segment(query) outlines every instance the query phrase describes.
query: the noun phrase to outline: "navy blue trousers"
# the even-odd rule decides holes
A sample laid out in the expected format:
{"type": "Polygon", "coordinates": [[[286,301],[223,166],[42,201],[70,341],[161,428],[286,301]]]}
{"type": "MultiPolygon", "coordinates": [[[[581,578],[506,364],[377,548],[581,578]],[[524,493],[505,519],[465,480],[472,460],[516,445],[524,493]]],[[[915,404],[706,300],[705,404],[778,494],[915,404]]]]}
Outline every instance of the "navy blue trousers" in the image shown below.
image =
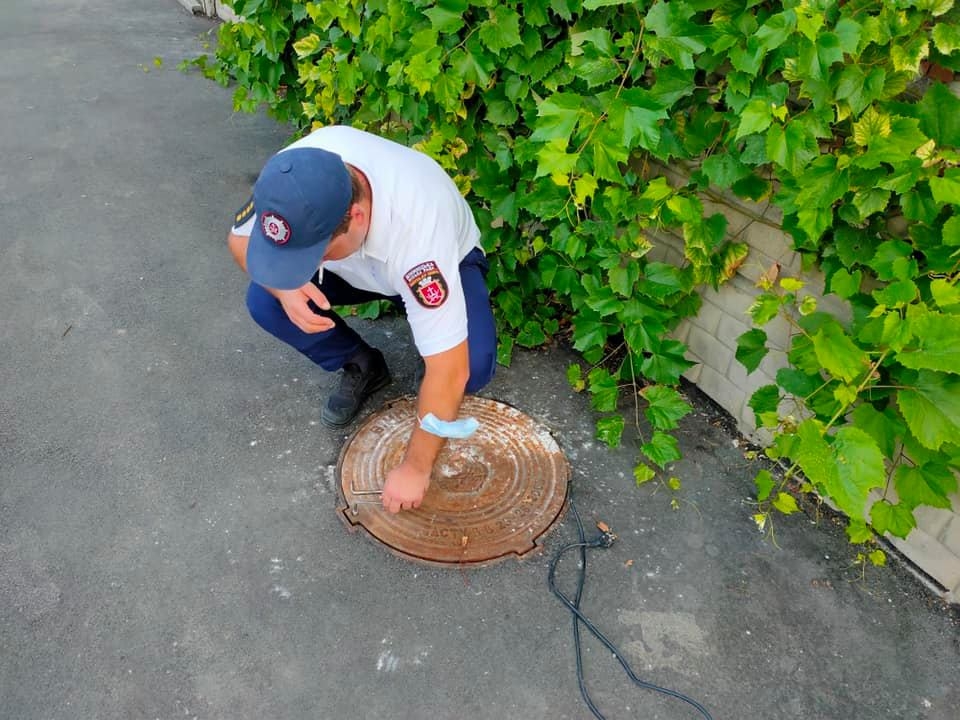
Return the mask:
{"type": "MultiPolygon", "coordinates": [[[[250,283],[245,301],[252,317],[258,325],[275,337],[299,351],[322,368],[329,371],[339,370],[351,356],[367,343],[334,311],[323,311],[313,307],[314,311],[334,319],[335,327],[328,331],[312,334],[303,332],[291,322],[277,299],[259,285],[250,283]]],[[[496,330],[485,279],[489,266],[481,250],[477,247],[461,261],[459,268],[462,287],[465,295],[468,325],[468,342],[470,366],[470,377],[466,388],[466,392],[475,392],[487,385],[494,375],[496,359],[496,330]]],[[[314,275],[313,282],[324,294],[332,306],[352,305],[377,300],[391,300],[402,312],[403,306],[400,296],[387,296],[353,287],[333,272],[324,270],[322,284],[314,275]]]]}

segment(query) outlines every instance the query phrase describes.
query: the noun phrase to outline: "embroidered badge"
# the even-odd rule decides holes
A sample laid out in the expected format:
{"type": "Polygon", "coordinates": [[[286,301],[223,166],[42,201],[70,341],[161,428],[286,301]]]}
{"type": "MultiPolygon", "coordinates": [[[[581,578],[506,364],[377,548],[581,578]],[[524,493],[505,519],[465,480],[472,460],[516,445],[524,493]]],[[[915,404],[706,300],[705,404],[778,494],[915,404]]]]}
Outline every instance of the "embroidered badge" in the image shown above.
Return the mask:
{"type": "Polygon", "coordinates": [[[426,308],[436,308],[443,304],[447,298],[448,290],[447,284],[442,274],[434,261],[428,261],[417,265],[404,274],[404,279],[417,301],[426,308]]]}
{"type": "Polygon", "coordinates": [[[291,235],[291,228],[285,219],[281,216],[272,212],[265,212],[261,219],[261,224],[264,234],[277,245],[283,245],[287,243],[291,235]]]}
{"type": "Polygon", "coordinates": [[[254,214],[254,202],[252,196],[235,215],[234,227],[238,228],[248,221],[254,214]]]}

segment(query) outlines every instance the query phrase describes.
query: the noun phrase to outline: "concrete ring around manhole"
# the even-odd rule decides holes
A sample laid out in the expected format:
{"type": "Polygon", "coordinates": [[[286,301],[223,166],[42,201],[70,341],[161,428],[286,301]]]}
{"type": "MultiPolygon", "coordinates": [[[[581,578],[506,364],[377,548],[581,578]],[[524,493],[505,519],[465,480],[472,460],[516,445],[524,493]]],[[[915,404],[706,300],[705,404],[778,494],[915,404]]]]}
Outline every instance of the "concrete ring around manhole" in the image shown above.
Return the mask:
{"type": "Polygon", "coordinates": [[[474,416],[481,425],[470,439],[447,441],[435,464],[429,488],[419,509],[390,514],[380,506],[380,495],[386,473],[401,462],[416,421],[416,399],[399,398],[368,418],[346,442],[336,466],[340,492],[338,512],[351,530],[363,529],[371,538],[402,557],[430,565],[448,567],[489,565],[510,557],[521,558],[541,548],[543,538],[560,518],[566,502],[570,470],[565,456],[549,431],[515,408],[493,400],[468,396],[461,406],[460,417],[474,416]]]}

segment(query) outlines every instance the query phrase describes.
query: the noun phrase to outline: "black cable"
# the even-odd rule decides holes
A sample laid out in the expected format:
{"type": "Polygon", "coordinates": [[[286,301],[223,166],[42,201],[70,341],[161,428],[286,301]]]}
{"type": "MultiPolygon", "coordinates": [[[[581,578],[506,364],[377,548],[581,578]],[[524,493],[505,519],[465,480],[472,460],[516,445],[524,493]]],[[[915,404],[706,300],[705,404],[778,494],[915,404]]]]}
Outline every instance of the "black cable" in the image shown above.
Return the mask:
{"type": "Polygon", "coordinates": [[[577,522],[579,541],[561,547],[552,560],[549,568],[548,581],[550,589],[567,607],[573,615],[573,629],[576,658],[577,677],[582,697],[594,716],[600,720],[606,720],[593,701],[584,681],[580,629],[580,622],[612,652],[633,682],[640,687],[678,699],[692,706],[707,720],[713,720],[709,712],[698,702],[682,693],[650,683],[637,677],[627,661],[616,646],[600,632],[580,610],[580,604],[584,588],[586,575],[586,548],[610,548],[617,537],[607,529],[601,532],[591,541],[586,540],[583,525],[579,514],[572,500],[569,503],[577,522]],[[574,548],[580,548],[580,561],[576,593],[573,601],[557,588],[555,580],[556,569],[563,554],[574,548]]]}

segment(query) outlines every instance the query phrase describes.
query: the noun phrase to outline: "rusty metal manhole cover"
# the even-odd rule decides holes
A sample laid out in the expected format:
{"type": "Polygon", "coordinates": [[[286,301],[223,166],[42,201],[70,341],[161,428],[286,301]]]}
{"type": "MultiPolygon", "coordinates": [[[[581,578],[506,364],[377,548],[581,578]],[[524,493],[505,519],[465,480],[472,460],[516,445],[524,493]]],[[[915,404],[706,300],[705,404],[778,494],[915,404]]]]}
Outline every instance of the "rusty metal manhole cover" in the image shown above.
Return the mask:
{"type": "Polygon", "coordinates": [[[360,528],[395,553],[412,560],[440,566],[486,565],[511,556],[522,557],[539,548],[541,539],[558,519],[565,504],[569,474],[569,463],[548,431],[515,408],[489,399],[466,397],[460,415],[476,417],[481,427],[467,440],[448,440],[436,463],[427,493],[419,509],[392,514],[379,506],[379,494],[387,471],[400,463],[416,419],[414,398],[400,398],[366,420],[345,444],[337,468],[341,492],[339,512],[352,529],[360,528]]]}

